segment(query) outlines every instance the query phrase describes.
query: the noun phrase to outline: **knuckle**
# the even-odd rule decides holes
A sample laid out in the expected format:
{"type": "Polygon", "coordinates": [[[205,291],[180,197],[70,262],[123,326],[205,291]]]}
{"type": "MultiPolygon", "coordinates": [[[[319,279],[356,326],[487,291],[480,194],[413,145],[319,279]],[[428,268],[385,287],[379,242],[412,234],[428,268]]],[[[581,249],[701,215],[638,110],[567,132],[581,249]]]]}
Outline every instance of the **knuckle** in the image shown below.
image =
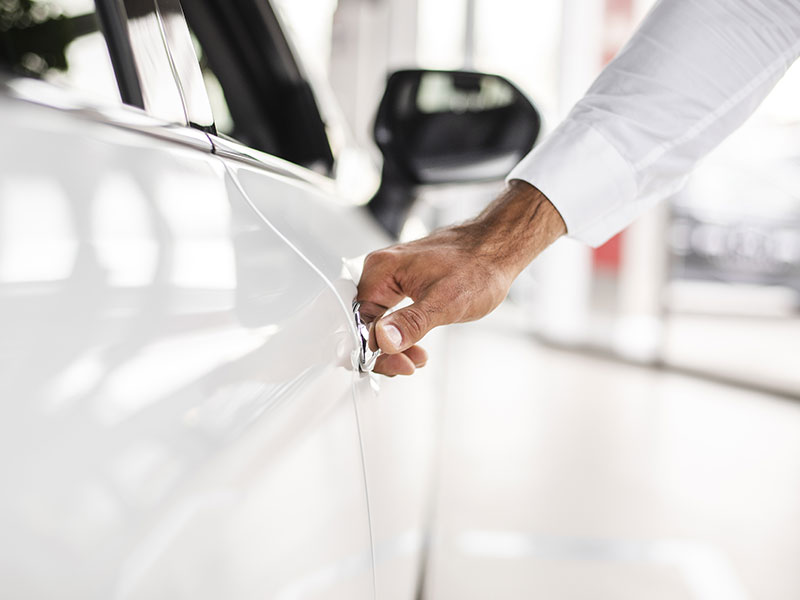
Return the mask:
{"type": "Polygon", "coordinates": [[[383,260],[384,255],[382,250],[377,250],[379,251],[374,251],[368,254],[364,260],[364,264],[366,268],[373,268],[383,260]]]}
{"type": "Polygon", "coordinates": [[[407,334],[415,340],[422,336],[428,330],[428,317],[426,312],[417,306],[412,305],[406,308],[402,313],[405,327],[407,334]]]}
{"type": "Polygon", "coordinates": [[[385,248],[373,251],[368,254],[365,259],[365,265],[373,266],[389,262],[395,257],[395,253],[391,247],[389,248],[385,248]]]}
{"type": "Polygon", "coordinates": [[[510,282],[504,277],[498,274],[494,274],[490,280],[490,285],[487,286],[488,294],[495,306],[496,306],[503,302],[507,296],[510,285],[510,282]]]}

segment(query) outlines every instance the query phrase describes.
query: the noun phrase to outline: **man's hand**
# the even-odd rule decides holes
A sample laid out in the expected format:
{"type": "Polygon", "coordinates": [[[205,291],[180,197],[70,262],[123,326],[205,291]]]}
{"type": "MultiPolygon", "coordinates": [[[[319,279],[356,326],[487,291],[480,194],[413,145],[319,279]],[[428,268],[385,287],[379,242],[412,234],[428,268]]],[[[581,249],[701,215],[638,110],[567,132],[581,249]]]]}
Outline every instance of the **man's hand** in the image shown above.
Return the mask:
{"type": "Polygon", "coordinates": [[[371,344],[374,349],[379,346],[383,352],[375,367],[376,372],[391,376],[399,374],[409,375],[427,362],[427,353],[415,344],[432,328],[441,325],[476,320],[488,314],[504,300],[514,279],[541,251],[567,231],[558,212],[542,193],[528,183],[514,180],[504,192],[475,219],[464,224],[442,229],[425,238],[374,252],[367,256],[358,290],[358,296],[365,319],[378,319],[372,330],[371,344]],[[384,312],[408,296],[414,303],[382,318],[384,312]]]}

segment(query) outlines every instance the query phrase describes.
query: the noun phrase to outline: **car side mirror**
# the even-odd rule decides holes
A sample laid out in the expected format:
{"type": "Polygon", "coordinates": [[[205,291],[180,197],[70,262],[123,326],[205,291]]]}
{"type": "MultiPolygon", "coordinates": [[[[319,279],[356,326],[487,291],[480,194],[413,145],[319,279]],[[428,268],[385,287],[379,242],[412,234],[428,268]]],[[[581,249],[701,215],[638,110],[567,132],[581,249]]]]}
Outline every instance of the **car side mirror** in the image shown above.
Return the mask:
{"type": "Polygon", "coordinates": [[[530,150],[538,137],[541,123],[539,113],[529,100],[511,82],[499,76],[465,71],[402,70],[391,74],[377,114],[374,130],[375,140],[384,157],[382,187],[369,206],[383,226],[396,236],[400,231],[413,201],[413,187],[424,184],[463,183],[503,178],[530,150]]]}

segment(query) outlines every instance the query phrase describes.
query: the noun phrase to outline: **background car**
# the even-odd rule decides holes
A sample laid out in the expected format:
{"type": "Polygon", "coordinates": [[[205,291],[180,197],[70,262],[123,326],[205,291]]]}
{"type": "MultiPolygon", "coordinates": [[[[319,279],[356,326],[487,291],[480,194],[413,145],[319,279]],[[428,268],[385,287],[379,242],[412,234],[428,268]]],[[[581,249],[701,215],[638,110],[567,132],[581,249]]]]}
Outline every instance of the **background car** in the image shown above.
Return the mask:
{"type": "Polygon", "coordinates": [[[680,279],[786,287],[798,293],[796,304],[800,308],[800,207],[797,151],[795,147],[798,132],[797,128],[760,125],[744,130],[707,161],[699,171],[692,176],[686,189],[673,200],[670,244],[675,278],[680,279]],[[758,160],[742,158],[741,147],[769,147],[758,160]]]}

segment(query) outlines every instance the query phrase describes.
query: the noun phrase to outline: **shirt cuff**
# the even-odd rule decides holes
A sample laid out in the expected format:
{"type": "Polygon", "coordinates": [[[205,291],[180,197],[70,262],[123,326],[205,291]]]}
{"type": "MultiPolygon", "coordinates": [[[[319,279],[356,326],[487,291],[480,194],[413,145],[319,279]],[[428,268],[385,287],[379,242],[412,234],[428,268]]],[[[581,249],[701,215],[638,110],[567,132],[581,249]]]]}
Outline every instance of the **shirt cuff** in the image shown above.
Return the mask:
{"type": "Polygon", "coordinates": [[[505,181],[519,179],[529,183],[541,191],[560,213],[567,227],[568,236],[595,247],[599,246],[627,225],[633,217],[629,213],[636,196],[637,187],[634,170],[628,161],[599,133],[589,125],[573,119],[567,119],[513,169],[505,181]]]}

